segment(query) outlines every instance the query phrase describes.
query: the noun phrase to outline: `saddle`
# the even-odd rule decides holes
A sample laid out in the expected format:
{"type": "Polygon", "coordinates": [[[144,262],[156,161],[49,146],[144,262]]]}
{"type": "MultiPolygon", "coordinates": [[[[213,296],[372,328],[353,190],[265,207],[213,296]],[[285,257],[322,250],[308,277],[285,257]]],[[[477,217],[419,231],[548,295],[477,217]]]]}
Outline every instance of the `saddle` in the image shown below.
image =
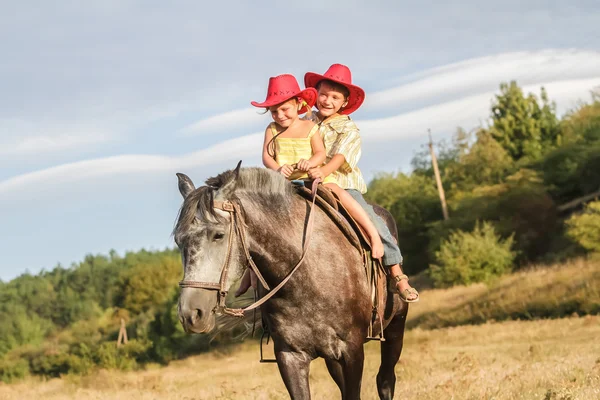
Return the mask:
{"type": "MultiPolygon", "coordinates": [[[[376,340],[385,341],[383,334],[383,315],[385,308],[386,273],[379,259],[373,259],[371,256],[371,244],[368,236],[361,227],[351,216],[334,193],[323,185],[319,185],[317,189],[317,196],[315,202],[336,224],[340,230],[348,240],[361,254],[367,280],[371,291],[372,309],[372,316],[367,337],[368,340],[376,340]],[[377,335],[373,332],[379,332],[377,335]]],[[[310,189],[311,183],[309,180],[306,185],[294,185],[297,193],[309,201],[313,200],[310,189]]]]}

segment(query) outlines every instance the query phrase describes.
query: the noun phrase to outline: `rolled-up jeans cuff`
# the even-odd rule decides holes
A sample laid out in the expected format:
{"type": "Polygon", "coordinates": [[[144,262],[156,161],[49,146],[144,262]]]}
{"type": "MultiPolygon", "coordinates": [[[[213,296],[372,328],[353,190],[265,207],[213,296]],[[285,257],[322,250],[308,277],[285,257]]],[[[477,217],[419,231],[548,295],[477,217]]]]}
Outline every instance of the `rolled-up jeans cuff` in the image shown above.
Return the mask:
{"type": "Polygon", "coordinates": [[[388,267],[397,264],[402,264],[403,260],[403,256],[398,256],[395,252],[391,254],[387,257],[385,253],[385,248],[384,250],[384,255],[382,261],[384,265],[388,267]]]}

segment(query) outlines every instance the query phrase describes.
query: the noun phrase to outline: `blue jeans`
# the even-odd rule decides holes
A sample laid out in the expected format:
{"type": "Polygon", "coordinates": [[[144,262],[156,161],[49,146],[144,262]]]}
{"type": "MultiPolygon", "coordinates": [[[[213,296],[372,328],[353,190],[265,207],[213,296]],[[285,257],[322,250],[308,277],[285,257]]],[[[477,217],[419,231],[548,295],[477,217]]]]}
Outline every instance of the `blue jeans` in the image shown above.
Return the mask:
{"type": "Polygon", "coordinates": [[[400,250],[383,219],[375,213],[373,207],[366,202],[362,194],[358,190],[352,189],[345,190],[359,203],[366,212],[375,226],[381,237],[384,249],[384,255],[382,259],[383,265],[390,266],[397,264],[401,264],[403,260],[400,250]]]}

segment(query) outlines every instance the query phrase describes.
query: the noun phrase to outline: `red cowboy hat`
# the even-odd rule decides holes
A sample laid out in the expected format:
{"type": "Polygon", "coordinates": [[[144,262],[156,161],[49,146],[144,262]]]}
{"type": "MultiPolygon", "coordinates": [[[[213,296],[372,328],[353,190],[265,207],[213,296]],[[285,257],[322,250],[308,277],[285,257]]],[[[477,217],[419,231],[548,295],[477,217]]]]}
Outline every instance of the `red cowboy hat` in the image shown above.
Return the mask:
{"type": "Polygon", "coordinates": [[[317,91],[313,88],[308,88],[301,91],[298,83],[295,77],[289,74],[283,74],[269,79],[267,97],[264,102],[260,103],[252,100],[251,104],[256,107],[265,108],[280,104],[292,98],[297,97],[302,99],[308,103],[299,110],[299,114],[303,114],[313,107],[316,101],[317,91]]]}
{"type": "Polygon", "coordinates": [[[310,72],[306,73],[304,77],[305,86],[308,88],[315,88],[319,82],[326,79],[340,84],[344,86],[349,90],[348,103],[339,113],[347,115],[357,110],[362,104],[365,98],[365,93],[363,89],[351,83],[352,82],[351,71],[347,66],[339,64],[334,64],[322,75],[310,72]]]}

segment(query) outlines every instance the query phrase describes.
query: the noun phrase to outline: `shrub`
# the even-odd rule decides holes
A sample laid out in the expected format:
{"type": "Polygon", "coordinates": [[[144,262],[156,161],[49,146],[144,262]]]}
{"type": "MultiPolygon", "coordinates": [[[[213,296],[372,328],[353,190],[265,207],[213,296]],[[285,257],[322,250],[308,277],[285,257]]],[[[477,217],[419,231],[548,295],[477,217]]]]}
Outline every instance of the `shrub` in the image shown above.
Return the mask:
{"type": "Polygon", "coordinates": [[[513,242],[513,235],[503,241],[497,234],[491,224],[484,222],[481,226],[478,222],[473,232],[453,231],[449,238],[442,243],[439,251],[435,253],[438,265],[432,265],[430,273],[437,286],[451,286],[457,284],[470,284],[476,282],[486,282],[511,270],[512,265],[516,255],[511,249],[513,242]]]}
{"type": "Polygon", "coordinates": [[[25,360],[21,359],[13,360],[6,358],[0,360],[0,381],[7,383],[10,383],[18,379],[21,379],[29,375],[29,363],[25,360]]]}
{"type": "Polygon", "coordinates": [[[95,363],[101,368],[111,369],[130,370],[135,369],[138,365],[138,361],[144,358],[147,350],[152,346],[151,342],[144,340],[141,341],[133,339],[121,347],[117,347],[114,342],[104,342],[97,348],[93,355],[95,363]]]}
{"type": "Polygon", "coordinates": [[[567,221],[567,235],[573,240],[588,251],[600,252],[600,201],[596,201],[588,204],[585,208],[584,212],[580,214],[571,216],[567,221]]]}
{"type": "Polygon", "coordinates": [[[50,377],[59,377],[70,372],[72,368],[70,367],[74,362],[77,363],[77,356],[71,355],[65,352],[59,351],[53,352],[44,352],[33,354],[30,363],[31,372],[35,374],[50,377]]]}

